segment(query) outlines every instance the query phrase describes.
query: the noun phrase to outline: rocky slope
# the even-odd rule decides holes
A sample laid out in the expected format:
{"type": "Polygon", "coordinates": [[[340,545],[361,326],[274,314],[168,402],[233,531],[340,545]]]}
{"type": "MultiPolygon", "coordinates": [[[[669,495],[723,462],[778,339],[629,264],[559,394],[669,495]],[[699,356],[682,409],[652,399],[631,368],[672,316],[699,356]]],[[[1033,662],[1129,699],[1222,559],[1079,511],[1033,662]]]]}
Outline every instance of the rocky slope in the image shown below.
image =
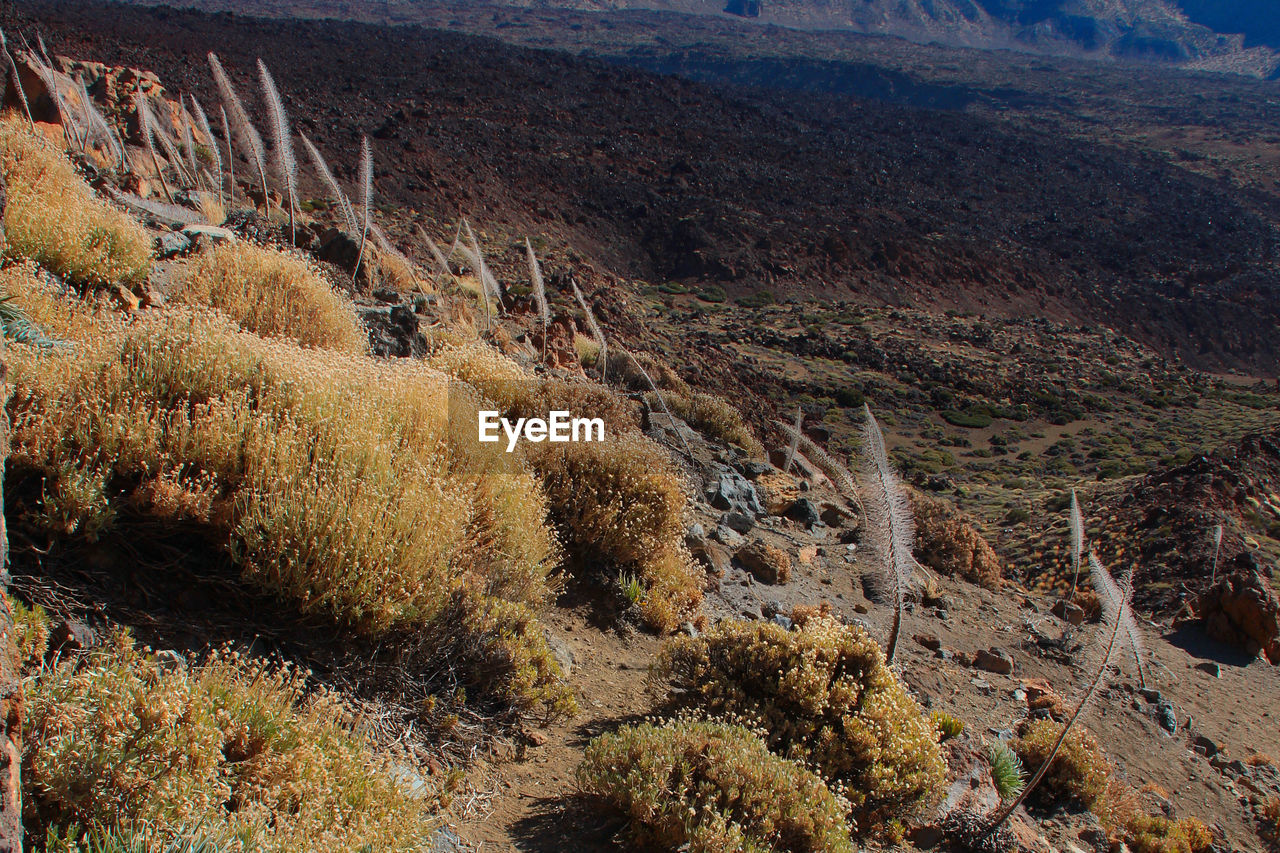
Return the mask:
{"type": "Polygon", "coordinates": [[[1068,139],[1047,129],[990,118],[855,102],[844,96],[753,90],[751,96],[587,61],[441,33],[319,22],[258,22],[186,12],[167,12],[152,20],[146,10],[30,2],[10,25],[38,16],[54,31],[80,34],[53,49],[110,57],[112,64],[151,64],[182,89],[208,94],[202,56],[215,47],[236,74],[245,74],[258,56],[289,72],[282,85],[292,114],[325,150],[350,152],[362,128],[373,128],[383,192],[397,204],[420,211],[483,212],[486,219],[549,235],[629,278],[715,284],[733,294],[846,296],[878,302],[1105,321],[1199,364],[1272,369],[1280,360],[1276,327],[1280,200],[1201,175],[1144,151],[1068,139]]]}
{"type": "MultiPolygon", "coordinates": [[[[892,35],[918,41],[953,45],[1176,64],[1263,77],[1273,76],[1280,65],[1270,11],[1262,6],[1239,8],[1234,4],[1170,0],[1053,0],[1044,3],[1025,0],[934,0],[930,2],[899,2],[895,0],[584,0],[500,0],[491,6],[535,10],[569,10],[592,13],[644,10],[752,20],[760,23],[818,30],[839,30],[892,35]]],[[[259,13],[267,9],[286,15],[319,15],[404,23],[417,18],[416,2],[336,2],[316,0],[301,5],[269,0],[184,0],[204,8],[259,13]]]]}

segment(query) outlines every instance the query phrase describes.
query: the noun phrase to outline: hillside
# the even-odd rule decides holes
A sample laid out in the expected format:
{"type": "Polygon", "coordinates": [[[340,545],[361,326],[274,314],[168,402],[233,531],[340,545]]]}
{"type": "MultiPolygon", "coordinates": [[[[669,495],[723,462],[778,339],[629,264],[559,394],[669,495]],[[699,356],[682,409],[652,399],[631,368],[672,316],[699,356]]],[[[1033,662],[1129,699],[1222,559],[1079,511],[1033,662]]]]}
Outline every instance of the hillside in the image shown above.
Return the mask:
{"type": "MultiPolygon", "coordinates": [[[[906,109],[825,94],[725,89],[437,32],[317,22],[247,22],[186,12],[169,12],[153,23],[147,11],[31,2],[58,31],[92,34],[54,46],[128,65],[145,60],[186,91],[208,92],[192,70],[207,45],[221,45],[235,66],[246,67],[259,55],[291,70],[285,89],[291,110],[322,146],[349,148],[361,127],[374,129],[388,199],[417,211],[470,211],[518,227],[531,223],[626,277],[655,281],[717,281],[732,294],[811,294],[931,307],[1101,320],[1194,364],[1273,371],[1278,361],[1276,272],[1280,199],[1273,186],[1239,188],[1217,168],[1209,175],[1140,146],[1065,137],[1036,121],[1013,123],[988,115],[906,109]]],[[[1253,96],[1242,104],[1262,129],[1272,126],[1271,103],[1253,96]]],[[[1198,111],[1190,91],[1181,109],[1198,111]]]]}
{"type": "MultiPolygon", "coordinates": [[[[1275,51],[1274,10],[1267,2],[1252,4],[1167,0],[1103,0],[1032,2],[1021,0],[942,0],[926,3],[903,3],[890,0],[604,0],[490,0],[480,9],[563,10],[597,15],[638,11],[657,11],[819,31],[841,31],[890,35],[918,42],[993,49],[1011,49],[1046,55],[1087,56],[1100,59],[1180,65],[1263,77],[1280,73],[1280,55],[1275,51]]],[[[385,23],[422,23],[421,2],[336,2],[313,0],[303,4],[288,4],[273,0],[183,0],[179,3],[213,11],[289,16],[350,18],[385,23]]]]}
{"type": "Polygon", "coordinates": [[[0,450],[4,450],[0,590],[0,849],[44,853],[560,853],[888,853],[1235,853],[1280,845],[1280,595],[1280,165],[1265,149],[1280,120],[1267,84],[1254,80],[988,53],[654,13],[430,7],[447,29],[235,16],[141,6],[30,0],[0,7],[6,82],[0,126],[0,450]]]}

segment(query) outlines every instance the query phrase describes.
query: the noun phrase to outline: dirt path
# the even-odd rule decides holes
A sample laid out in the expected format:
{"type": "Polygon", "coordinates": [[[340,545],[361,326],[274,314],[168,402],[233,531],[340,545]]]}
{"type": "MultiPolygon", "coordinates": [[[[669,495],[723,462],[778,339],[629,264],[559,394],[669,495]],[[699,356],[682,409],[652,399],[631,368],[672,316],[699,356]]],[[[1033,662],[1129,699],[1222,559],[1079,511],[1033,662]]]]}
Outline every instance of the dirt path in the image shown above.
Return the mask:
{"type": "Polygon", "coordinates": [[[497,767],[497,790],[490,815],[457,828],[458,834],[479,853],[610,849],[610,841],[618,828],[616,822],[579,812],[573,808],[574,774],[588,740],[632,718],[643,716],[653,704],[645,689],[648,666],[660,645],[659,638],[635,631],[624,633],[595,626],[586,607],[556,608],[546,620],[553,635],[564,642],[575,656],[570,679],[582,709],[575,719],[535,732],[523,758],[497,767]]]}

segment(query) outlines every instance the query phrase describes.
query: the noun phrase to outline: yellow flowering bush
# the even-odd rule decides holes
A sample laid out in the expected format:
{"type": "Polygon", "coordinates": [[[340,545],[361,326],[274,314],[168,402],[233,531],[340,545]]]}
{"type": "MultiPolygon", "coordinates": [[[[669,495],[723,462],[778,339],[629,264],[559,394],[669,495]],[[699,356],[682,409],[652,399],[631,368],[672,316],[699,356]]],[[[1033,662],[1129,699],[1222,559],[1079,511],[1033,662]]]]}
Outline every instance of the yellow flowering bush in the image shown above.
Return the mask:
{"type": "Polygon", "coordinates": [[[1208,828],[1200,821],[1194,818],[1170,819],[1164,816],[1140,815],[1129,821],[1125,828],[1127,844],[1134,853],[1202,853],[1212,848],[1213,840],[1208,828]]]}
{"type": "MultiPolygon", "coordinates": [[[[1069,732],[1047,773],[1038,786],[1033,796],[1042,800],[1055,801],[1068,801],[1090,810],[1101,804],[1107,792],[1111,766],[1097,741],[1083,726],[1075,726],[1069,732]]],[[[1061,731],[1063,725],[1052,720],[1044,719],[1031,722],[1011,744],[1022,762],[1029,777],[1039,771],[1061,731]]]]}
{"type": "Polygon", "coordinates": [[[23,769],[25,821],[29,832],[57,828],[61,836],[73,838],[94,828],[147,824],[165,833],[197,824],[212,834],[238,838],[241,850],[290,851],[418,849],[439,825],[435,815],[442,805],[440,790],[409,791],[389,758],[372,751],[352,727],[346,710],[332,694],[304,695],[304,673],[222,653],[192,670],[147,656],[122,633],[103,651],[64,661],[27,679],[23,769]]]}
{"type": "Polygon", "coordinates": [[[889,819],[905,819],[929,801],[945,781],[946,768],[939,749],[937,728],[885,664],[880,647],[861,628],[843,625],[829,616],[813,615],[802,620],[794,632],[772,623],[725,622],[698,638],[680,637],[667,642],[655,666],[655,676],[670,680],[672,701],[710,716],[735,719],[763,732],[771,751],[814,767],[849,803],[852,815],[863,834],[878,830],[889,819]]]}
{"type": "Polygon", "coordinates": [[[150,271],[152,239],[139,223],[95,196],[67,158],[53,143],[31,131],[25,121],[11,115],[0,120],[0,165],[8,190],[7,208],[4,213],[5,253],[11,257],[35,260],[54,273],[78,284],[100,286],[121,282],[132,285],[145,281],[150,271]]]}
{"type": "Polygon", "coordinates": [[[599,806],[625,817],[635,849],[703,853],[851,853],[854,849],[843,817],[845,806],[816,775],[793,762],[771,754],[763,742],[746,728],[725,724],[679,720],[662,725],[646,724],[626,727],[591,741],[576,775],[581,792],[599,806]]]}

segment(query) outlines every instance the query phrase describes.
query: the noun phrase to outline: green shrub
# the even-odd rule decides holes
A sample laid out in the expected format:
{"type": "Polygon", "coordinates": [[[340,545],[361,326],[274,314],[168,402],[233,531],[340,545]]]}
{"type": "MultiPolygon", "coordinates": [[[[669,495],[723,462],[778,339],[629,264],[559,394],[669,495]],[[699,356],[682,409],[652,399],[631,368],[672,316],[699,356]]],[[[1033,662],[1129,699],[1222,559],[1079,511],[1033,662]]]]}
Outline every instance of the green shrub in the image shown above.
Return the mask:
{"type": "Polygon", "coordinates": [[[942,739],[945,740],[957,737],[963,732],[965,727],[963,722],[955,717],[945,712],[939,711],[935,711],[930,714],[931,720],[938,729],[942,739]]]}
{"type": "Polygon", "coordinates": [[[849,800],[852,814],[862,832],[878,830],[889,818],[907,819],[916,808],[925,805],[944,782],[946,769],[938,747],[938,730],[885,664],[882,650],[863,630],[822,615],[799,617],[797,630],[789,631],[773,623],[725,623],[697,638],[679,637],[668,642],[655,665],[655,674],[671,679],[671,702],[702,711],[710,716],[737,719],[763,732],[772,751],[815,768],[837,792],[849,800]]]}
{"type": "Polygon", "coordinates": [[[1020,794],[1025,787],[1026,781],[1022,763],[1017,754],[1003,741],[997,740],[989,746],[988,755],[992,781],[1002,800],[1008,800],[1020,794]]]}
{"type": "Polygon", "coordinates": [[[763,742],[744,727],[681,720],[666,724],[629,726],[591,741],[576,775],[582,793],[595,803],[626,818],[634,849],[697,853],[849,853],[854,850],[843,816],[844,806],[819,777],[795,763],[771,754],[763,742]]]}
{"type": "Polygon", "coordinates": [[[954,426],[975,429],[990,427],[994,420],[989,412],[982,410],[975,410],[961,411],[954,409],[948,409],[941,412],[941,417],[948,423],[954,426]]]}

